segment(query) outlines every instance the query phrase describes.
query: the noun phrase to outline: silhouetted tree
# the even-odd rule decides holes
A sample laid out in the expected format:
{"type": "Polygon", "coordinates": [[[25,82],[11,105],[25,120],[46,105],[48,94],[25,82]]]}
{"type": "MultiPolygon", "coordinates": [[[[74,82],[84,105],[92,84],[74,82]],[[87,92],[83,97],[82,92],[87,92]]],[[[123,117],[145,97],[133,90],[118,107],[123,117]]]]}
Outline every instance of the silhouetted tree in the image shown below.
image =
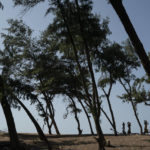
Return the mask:
{"type": "Polygon", "coordinates": [[[111,114],[112,122],[113,125],[112,125],[114,132],[115,135],[117,135],[117,132],[115,118],[111,104],[110,99],[111,92],[112,90],[113,84],[115,84],[118,78],[123,75],[122,64],[123,63],[120,63],[123,56],[123,53],[121,49],[121,46],[115,43],[114,44],[108,45],[100,51],[95,52],[97,53],[95,57],[95,62],[97,65],[96,71],[99,72],[101,71],[101,75],[99,79],[99,85],[103,92],[106,99],[108,103],[109,109],[111,114]],[[108,87],[108,90],[104,89],[108,87]]]}
{"type": "Polygon", "coordinates": [[[14,150],[21,149],[17,133],[14,120],[10,107],[10,106],[8,102],[6,93],[7,89],[6,87],[5,89],[5,84],[6,80],[1,74],[0,79],[0,99],[2,107],[6,120],[8,128],[10,138],[10,142],[12,150],[14,150]]]}
{"type": "Polygon", "coordinates": [[[26,42],[29,42],[30,39],[29,39],[31,32],[31,30],[20,21],[21,22],[10,20],[9,19],[10,28],[7,29],[8,33],[9,34],[2,34],[2,36],[4,39],[3,44],[4,42],[4,49],[5,50],[1,51],[2,56],[1,59],[3,67],[3,73],[5,77],[7,80],[7,96],[12,107],[17,107],[18,102],[21,105],[25,111],[35,126],[39,134],[40,139],[45,141],[48,144],[49,150],[51,149],[51,146],[50,146],[48,141],[44,134],[39,125],[32,115],[22,102],[18,99],[22,98],[25,99],[30,99],[33,103],[36,99],[36,96],[31,92],[34,92],[34,88],[31,88],[31,86],[26,84],[23,84],[24,78],[18,74],[21,74],[23,70],[22,71],[23,66],[20,65],[23,65],[19,62],[21,61],[25,62],[26,61],[22,60],[23,56],[22,51],[21,52],[20,48],[23,48],[25,45],[27,49],[27,47],[30,45],[26,45],[26,42]],[[24,37],[28,37],[27,39],[24,37]]]}
{"type": "Polygon", "coordinates": [[[84,111],[88,121],[90,129],[92,135],[94,135],[94,133],[91,122],[90,117],[91,117],[90,114],[89,114],[87,109],[85,105],[84,107],[84,103],[83,100],[81,100],[78,96],[77,100],[78,98],[78,101],[81,105],[83,109],[83,111],[84,111]]]}
{"type": "Polygon", "coordinates": [[[47,107],[46,106],[46,111],[45,108],[42,102],[38,99],[37,98],[37,103],[36,108],[39,113],[39,116],[43,118],[44,122],[43,127],[43,129],[45,125],[47,125],[48,131],[51,136],[52,133],[51,129],[52,127],[52,121],[50,124],[49,119],[49,115],[47,107]]]}
{"type": "Polygon", "coordinates": [[[124,81],[123,81],[120,79],[119,79],[121,84],[124,88],[126,92],[126,94],[124,94],[121,96],[119,96],[120,98],[131,103],[131,104],[135,117],[140,128],[140,133],[143,134],[143,131],[142,126],[140,120],[138,116],[137,109],[137,105],[134,101],[132,95],[135,94],[134,89],[135,91],[134,83],[132,86],[130,82],[133,80],[134,80],[133,77],[134,76],[130,77],[130,80],[129,78],[124,80],[123,78],[124,81]]]}
{"type": "MultiPolygon", "coordinates": [[[[11,146],[12,150],[21,149],[17,133],[14,120],[11,110],[9,103],[7,100],[6,91],[7,90],[5,84],[7,82],[4,76],[3,75],[3,69],[1,70],[0,81],[0,100],[2,107],[6,120],[8,128],[10,139],[11,146]]],[[[0,63],[2,66],[6,63],[8,62],[4,61],[3,60],[3,55],[0,51],[0,63]]],[[[0,1],[0,8],[3,9],[4,7],[2,3],[0,1]]]]}
{"type": "Polygon", "coordinates": [[[79,112],[80,114],[81,110],[82,109],[77,108],[75,100],[70,96],[67,97],[69,97],[68,101],[69,103],[67,107],[66,106],[66,111],[67,111],[64,115],[64,119],[68,116],[69,112],[69,109],[71,109],[70,113],[73,114],[74,114],[75,119],[77,123],[78,134],[81,135],[82,133],[81,126],[80,128],[80,123],[78,115],[79,112]]]}
{"type": "Polygon", "coordinates": [[[150,91],[148,90],[146,90],[145,85],[148,85],[149,83],[149,78],[148,80],[145,76],[141,78],[137,78],[135,83],[134,86],[134,94],[132,95],[133,99],[136,104],[143,103],[147,106],[150,106],[149,101],[150,103],[150,91]]]}
{"type": "Polygon", "coordinates": [[[125,56],[126,56],[124,60],[122,59],[124,67],[123,66],[124,70],[124,76],[120,77],[119,76],[119,81],[120,83],[123,87],[126,93],[122,94],[122,96],[119,96],[120,98],[124,100],[124,102],[126,101],[130,102],[136,119],[138,124],[140,128],[140,132],[142,135],[143,131],[142,126],[138,116],[137,109],[137,105],[134,101],[134,96],[138,93],[136,92],[137,90],[137,83],[138,79],[136,77],[133,73],[134,68],[135,69],[139,69],[137,68],[141,65],[140,64],[137,57],[136,57],[132,51],[132,49],[130,50],[126,49],[128,48],[132,45],[127,45],[124,47],[125,51],[125,56]]]}
{"type": "Polygon", "coordinates": [[[60,19],[61,26],[58,26],[62,28],[63,26],[67,29],[63,30],[66,32],[67,38],[66,40],[69,40],[71,45],[72,45],[72,49],[74,54],[76,63],[80,73],[81,74],[82,82],[86,94],[90,104],[90,110],[92,107],[92,112],[91,110],[95,123],[97,132],[99,139],[98,141],[99,145],[99,149],[105,149],[104,146],[104,138],[100,125],[99,121],[100,113],[100,103],[97,89],[91,60],[90,56],[90,52],[89,49],[91,45],[88,45],[88,39],[86,38],[89,31],[88,29],[88,32],[84,29],[83,24],[86,24],[86,21],[91,22],[85,17],[88,16],[91,10],[90,3],[89,1],[84,3],[81,3],[81,7],[79,7],[78,2],[79,1],[75,1],[75,4],[72,3],[68,1],[64,3],[62,3],[58,0],[59,1],[55,2],[55,5],[57,9],[55,9],[56,13],[58,13],[62,16],[56,16],[60,19]],[[79,36],[81,38],[82,46],[81,44],[84,53],[83,54],[81,53],[83,57],[86,62],[87,67],[89,72],[89,75],[91,79],[92,90],[92,99],[90,99],[91,97],[89,97],[89,92],[87,88],[82,69],[80,61],[78,54],[78,47],[77,49],[78,42],[78,38],[76,42],[75,38],[79,36]],[[76,26],[75,28],[71,25],[75,25],[76,26]],[[68,12],[70,12],[70,13],[68,16],[68,12]],[[74,32],[75,30],[73,29],[76,29],[76,32],[74,32]],[[81,12],[82,10],[82,14],[81,16],[81,12]],[[86,7],[87,10],[85,10],[86,7]],[[84,11],[83,10],[84,7],[84,11]],[[82,16],[82,20],[81,18],[82,16]]]}

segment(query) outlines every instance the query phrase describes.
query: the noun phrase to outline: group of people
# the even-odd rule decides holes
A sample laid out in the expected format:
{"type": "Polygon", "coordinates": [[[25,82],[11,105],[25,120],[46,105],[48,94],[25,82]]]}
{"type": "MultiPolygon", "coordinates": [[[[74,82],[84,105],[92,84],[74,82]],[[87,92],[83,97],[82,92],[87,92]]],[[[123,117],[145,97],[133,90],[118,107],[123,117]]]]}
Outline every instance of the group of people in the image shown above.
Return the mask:
{"type": "MultiPolygon", "coordinates": [[[[122,126],[122,131],[123,135],[127,135],[126,134],[130,135],[131,133],[131,122],[127,122],[127,125],[128,129],[126,133],[125,128],[125,123],[123,121],[122,126]]],[[[144,134],[150,133],[148,131],[148,121],[144,120],[144,134]]]]}

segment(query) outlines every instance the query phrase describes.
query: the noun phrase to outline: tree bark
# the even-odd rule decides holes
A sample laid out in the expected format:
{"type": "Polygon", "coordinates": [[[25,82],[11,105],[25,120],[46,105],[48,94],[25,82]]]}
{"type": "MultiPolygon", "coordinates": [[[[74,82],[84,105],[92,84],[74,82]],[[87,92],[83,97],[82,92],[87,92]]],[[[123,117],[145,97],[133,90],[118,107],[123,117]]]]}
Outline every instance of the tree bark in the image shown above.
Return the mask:
{"type": "Polygon", "coordinates": [[[92,135],[94,135],[93,129],[92,126],[90,119],[90,116],[89,116],[87,111],[85,107],[82,102],[82,100],[79,100],[78,98],[78,100],[82,107],[85,113],[89,124],[90,130],[92,135]]]}
{"type": "Polygon", "coordinates": [[[134,113],[135,117],[140,128],[140,133],[143,134],[143,129],[141,123],[137,114],[135,106],[132,100],[131,99],[131,103],[134,113]]]}
{"type": "Polygon", "coordinates": [[[52,124],[53,124],[57,135],[60,135],[60,133],[55,120],[54,115],[54,110],[51,109],[54,109],[50,106],[53,105],[49,103],[52,103],[47,100],[49,99],[45,100],[47,101],[47,105],[50,115],[51,121],[52,119],[52,124]]]}
{"type": "Polygon", "coordinates": [[[109,108],[111,115],[113,124],[113,128],[115,136],[117,136],[117,132],[115,119],[114,115],[111,104],[110,99],[110,95],[112,87],[112,83],[110,83],[110,86],[107,94],[106,91],[103,89],[102,89],[106,97],[109,108]]]}
{"type": "Polygon", "coordinates": [[[71,100],[75,110],[74,111],[75,119],[77,123],[78,127],[77,128],[78,130],[78,134],[81,135],[82,133],[82,131],[80,127],[80,122],[78,118],[77,112],[77,108],[75,103],[73,99],[69,96],[71,100]]]}
{"type": "Polygon", "coordinates": [[[114,132],[115,136],[117,136],[116,122],[115,121],[114,115],[110,101],[111,100],[107,97],[106,97],[109,107],[112,119],[114,132]]]}
{"type": "MultiPolygon", "coordinates": [[[[51,136],[52,132],[52,128],[51,130],[52,126],[52,122],[50,125],[48,116],[45,117],[45,118],[48,130],[48,132],[51,136]]],[[[47,116],[47,113],[46,114],[47,116]]]]}
{"type": "Polygon", "coordinates": [[[101,110],[105,116],[106,118],[109,122],[112,127],[113,127],[113,123],[112,122],[105,111],[104,111],[102,107],[101,110]]]}
{"type": "Polygon", "coordinates": [[[36,129],[41,140],[45,141],[48,146],[49,150],[53,150],[52,149],[48,141],[41,128],[38,123],[30,112],[24,104],[17,98],[15,98],[16,100],[21,106],[27,114],[29,118],[30,118],[36,129]]]}
{"type": "Polygon", "coordinates": [[[105,150],[105,143],[106,143],[103,132],[102,132],[99,120],[97,116],[93,116],[95,124],[98,137],[97,141],[98,143],[98,150],[105,150]]]}
{"type": "Polygon", "coordinates": [[[46,111],[45,111],[43,106],[41,102],[37,99],[37,101],[39,104],[42,110],[42,112],[45,116],[46,123],[47,125],[48,131],[50,135],[52,134],[51,129],[52,125],[49,124],[48,116],[47,115],[47,108],[46,110],[46,111]]]}
{"type": "Polygon", "coordinates": [[[116,12],[122,23],[127,33],[128,34],[131,41],[135,49],[135,51],[140,59],[143,66],[145,70],[145,71],[150,78],[150,61],[147,55],[143,45],[138,36],[133,26],[125,9],[122,3],[122,0],[109,0],[111,4],[116,12]]]}
{"type": "Polygon", "coordinates": [[[4,85],[2,77],[0,75],[0,86],[1,102],[2,108],[5,116],[8,128],[10,139],[11,149],[13,150],[17,150],[21,149],[20,150],[22,149],[20,145],[16,129],[14,119],[11,111],[10,106],[6,98],[5,93],[4,85]]]}
{"type": "Polygon", "coordinates": [[[21,148],[19,142],[18,136],[16,130],[14,121],[10,107],[6,99],[3,98],[1,102],[1,103],[3,110],[6,120],[8,128],[10,138],[11,148],[13,150],[17,150],[21,148]]]}
{"type": "MultiPolygon", "coordinates": [[[[42,92],[43,96],[44,96],[47,107],[49,111],[49,114],[51,115],[49,115],[51,119],[52,123],[53,124],[57,135],[60,135],[60,133],[55,120],[54,115],[54,111],[53,104],[51,102],[51,97],[50,99],[46,92],[42,92]]],[[[42,85],[44,85],[41,78],[39,76],[39,80],[42,86],[45,87],[42,85]]]]}

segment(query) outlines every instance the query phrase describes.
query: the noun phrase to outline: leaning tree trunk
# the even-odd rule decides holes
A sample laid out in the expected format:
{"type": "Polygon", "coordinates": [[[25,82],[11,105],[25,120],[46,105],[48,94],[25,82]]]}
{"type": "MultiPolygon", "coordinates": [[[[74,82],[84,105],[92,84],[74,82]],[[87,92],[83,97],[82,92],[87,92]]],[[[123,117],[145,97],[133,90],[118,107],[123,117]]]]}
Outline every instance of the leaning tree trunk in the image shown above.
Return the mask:
{"type": "MultiPolygon", "coordinates": [[[[51,128],[53,124],[57,135],[60,135],[60,133],[55,120],[54,115],[54,110],[52,102],[51,104],[51,99],[49,99],[49,96],[47,96],[46,92],[42,92],[43,95],[45,99],[46,105],[47,109],[48,107],[49,112],[49,116],[52,122],[51,126],[49,127],[51,128]]],[[[39,78],[40,82],[42,86],[44,85],[40,77],[39,78]]]]}
{"type": "Polygon", "coordinates": [[[81,135],[82,133],[82,131],[80,127],[80,123],[77,115],[77,112],[75,112],[75,119],[77,123],[78,127],[78,134],[81,135]]]}
{"type": "Polygon", "coordinates": [[[81,19],[80,8],[78,2],[78,0],[75,0],[75,2],[77,9],[78,16],[78,20],[80,27],[81,37],[82,37],[85,48],[85,53],[88,65],[88,68],[90,73],[93,89],[93,103],[95,111],[94,118],[96,126],[98,137],[99,150],[105,150],[105,140],[100,124],[99,120],[100,114],[100,105],[101,105],[99,101],[99,99],[96,83],[94,73],[91,60],[89,51],[90,52],[86,38],[85,34],[84,33],[84,25],[81,19]]]}
{"type": "Polygon", "coordinates": [[[39,104],[44,115],[47,126],[49,134],[51,135],[52,134],[51,130],[52,124],[50,126],[49,122],[49,118],[47,113],[47,109],[46,107],[46,111],[45,111],[43,106],[41,102],[37,99],[37,101],[39,104]]]}
{"type": "MultiPolygon", "coordinates": [[[[45,113],[46,117],[45,118],[48,130],[48,131],[51,136],[52,132],[52,122],[50,125],[49,120],[49,118],[47,113],[47,109],[46,107],[46,112],[45,113]]],[[[44,111],[44,108],[43,109],[44,111]]]]}
{"type": "Polygon", "coordinates": [[[57,135],[61,135],[60,134],[58,127],[56,123],[55,119],[54,115],[55,117],[55,112],[52,102],[50,102],[50,108],[52,111],[52,118],[53,124],[55,128],[57,135]]]}
{"type": "Polygon", "coordinates": [[[85,107],[82,102],[82,100],[78,99],[78,100],[82,107],[85,113],[89,124],[90,130],[92,135],[94,135],[93,129],[92,126],[90,119],[90,116],[89,116],[87,111],[85,107]]]}
{"type": "Polygon", "coordinates": [[[18,149],[22,150],[21,149],[17,133],[14,120],[10,107],[10,106],[5,96],[5,93],[3,80],[1,76],[0,77],[0,89],[1,99],[2,97],[1,102],[2,108],[5,116],[8,128],[10,139],[11,149],[14,150],[20,150],[18,149]]]}
{"type": "Polygon", "coordinates": [[[53,124],[57,135],[60,135],[60,133],[55,120],[54,115],[54,110],[52,102],[51,104],[51,99],[49,99],[49,98],[45,92],[43,92],[43,96],[44,96],[47,107],[49,111],[49,115],[51,119],[52,123],[53,124]]]}
{"type": "Polygon", "coordinates": [[[69,96],[72,102],[73,106],[75,110],[74,111],[75,119],[77,123],[78,127],[78,134],[81,135],[82,133],[82,131],[80,127],[80,122],[78,118],[77,112],[77,108],[75,103],[73,99],[71,99],[73,98],[69,96]]]}
{"type": "Polygon", "coordinates": [[[13,150],[19,150],[21,148],[19,142],[18,136],[16,130],[14,121],[10,107],[6,99],[4,97],[1,102],[2,108],[3,109],[7,124],[10,138],[11,148],[13,150]]]}
{"type": "Polygon", "coordinates": [[[48,141],[41,128],[38,123],[30,112],[22,102],[17,98],[15,98],[18,103],[20,104],[27,114],[33,123],[36,129],[41,140],[45,141],[48,146],[49,150],[53,150],[52,149],[48,141]]]}
{"type": "Polygon", "coordinates": [[[113,125],[114,132],[115,136],[117,136],[117,132],[115,119],[113,111],[111,106],[110,99],[108,97],[106,98],[108,103],[110,112],[111,114],[113,125]]]}
{"type": "Polygon", "coordinates": [[[134,102],[131,100],[131,104],[134,112],[135,117],[140,128],[140,133],[143,134],[143,131],[141,123],[138,116],[134,102]]]}
{"type": "Polygon", "coordinates": [[[52,103],[50,106],[50,102],[47,102],[47,106],[49,111],[51,120],[52,120],[52,124],[53,124],[57,135],[60,135],[60,133],[55,120],[54,115],[54,111],[52,107],[51,108],[52,103]]]}
{"type": "MultiPolygon", "coordinates": [[[[112,84],[113,85],[111,81],[110,82],[109,88],[107,93],[103,87],[102,88],[102,89],[106,97],[106,98],[109,108],[112,120],[113,126],[112,125],[113,129],[115,136],[117,136],[116,122],[115,119],[112,107],[110,100],[110,96],[112,88],[112,84]]],[[[110,79],[112,80],[111,76],[111,72],[110,75],[110,79]]]]}
{"type": "Polygon", "coordinates": [[[114,115],[110,101],[109,96],[110,95],[106,95],[106,97],[108,104],[111,115],[113,124],[113,128],[115,136],[117,136],[117,132],[115,119],[114,115]]]}
{"type": "Polygon", "coordinates": [[[131,41],[135,49],[135,51],[140,59],[145,70],[148,76],[150,77],[150,61],[147,55],[143,45],[138,36],[133,26],[125,9],[122,3],[122,0],[109,0],[111,4],[116,12],[122,23],[127,33],[128,34],[131,41]]]}
{"type": "Polygon", "coordinates": [[[96,128],[98,139],[97,138],[98,146],[98,150],[105,150],[105,143],[106,143],[103,132],[102,131],[98,117],[99,116],[95,116],[95,113],[93,116],[96,128]]]}

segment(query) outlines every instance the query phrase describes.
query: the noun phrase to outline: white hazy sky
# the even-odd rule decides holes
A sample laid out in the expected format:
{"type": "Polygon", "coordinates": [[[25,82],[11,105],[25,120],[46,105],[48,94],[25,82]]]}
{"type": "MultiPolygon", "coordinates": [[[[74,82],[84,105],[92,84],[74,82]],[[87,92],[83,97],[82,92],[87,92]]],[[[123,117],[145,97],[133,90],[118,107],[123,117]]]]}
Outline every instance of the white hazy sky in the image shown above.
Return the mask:
{"type": "MultiPolygon", "coordinates": [[[[0,10],[0,33],[4,30],[2,29],[7,27],[7,19],[14,18],[21,19],[35,31],[33,34],[37,36],[40,32],[46,28],[48,24],[52,21],[52,16],[50,15],[44,18],[44,14],[48,4],[44,3],[39,5],[35,8],[31,10],[25,15],[20,15],[22,8],[18,7],[14,8],[11,0],[1,0],[4,5],[4,11],[0,10]]],[[[149,8],[150,4],[150,0],[123,0],[124,5],[137,32],[147,52],[150,51],[150,37],[149,39],[150,31],[150,10],[149,8]]],[[[113,41],[121,42],[127,38],[127,34],[126,34],[122,25],[111,5],[107,3],[107,0],[93,0],[94,6],[94,12],[101,14],[102,18],[109,17],[110,21],[109,26],[112,34],[109,38],[113,41]]],[[[130,104],[125,104],[120,101],[116,96],[121,94],[123,90],[117,84],[113,89],[111,97],[112,106],[115,114],[118,131],[121,132],[121,125],[123,121],[126,122],[130,121],[132,124],[132,132],[139,132],[139,128],[133,114],[130,104]]],[[[56,121],[60,130],[60,132],[64,134],[77,133],[77,126],[75,121],[73,117],[69,116],[66,120],[63,119],[63,115],[65,112],[65,106],[62,101],[62,97],[58,96],[60,97],[56,97],[55,103],[56,115],[56,121]]],[[[20,132],[36,132],[34,127],[26,115],[24,111],[12,110],[15,119],[17,131],[20,132]]],[[[150,107],[147,107],[141,104],[138,107],[139,116],[143,124],[144,119],[150,122],[150,107]]],[[[89,133],[89,129],[86,118],[84,117],[84,113],[81,113],[80,118],[81,123],[81,127],[85,133],[89,133]]],[[[109,124],[106,119],[102,116],[101,120],[103,132],[106,133],[111,133],[109,124]]],[[[7,130],[7,126],[5,120],[1,107],[0,108],[0,130],[7,130]]],[[[29,105],[31,103],[25,102],[26,106],[29,106],[31,111],[42,127],[43,123],[42,121],[38,116],[38,114],[34,107],[29,105]]],[[[108,106],[104,100],[103,106],[105,110],[108,110],[108,106]]],[[[144,71],[141,69],[140,75],[144,74],[144,71]]],[[[48,130],[45,128],[45,133],[48,130]]],[[[0,44],[2,41],[0,38],[0,44]]],[[[93,123],[93,128],[95,128],[94,125],[93,123]]]]}

